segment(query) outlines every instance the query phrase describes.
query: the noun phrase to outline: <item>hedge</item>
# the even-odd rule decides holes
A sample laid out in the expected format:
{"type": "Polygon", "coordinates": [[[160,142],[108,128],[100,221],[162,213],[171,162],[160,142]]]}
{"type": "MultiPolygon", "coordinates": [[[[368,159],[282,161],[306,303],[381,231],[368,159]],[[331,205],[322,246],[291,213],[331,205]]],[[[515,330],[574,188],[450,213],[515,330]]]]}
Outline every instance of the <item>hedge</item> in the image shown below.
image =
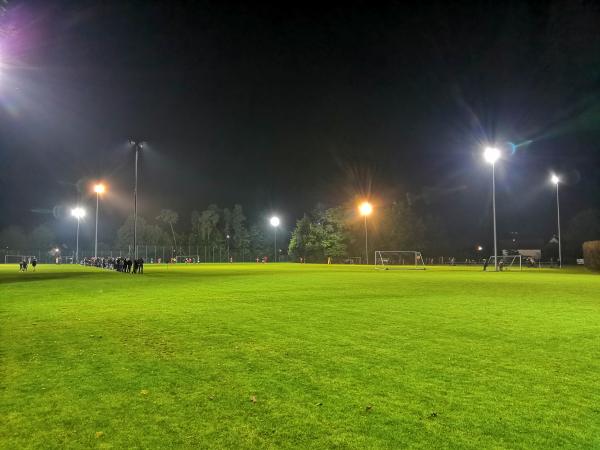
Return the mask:
{"type": "Polygon", "coordinates": [[[588,241],[583,243],[583,253],[585,266],[591,270],[600,271],[600,240],[595,241],[588,241]]]}

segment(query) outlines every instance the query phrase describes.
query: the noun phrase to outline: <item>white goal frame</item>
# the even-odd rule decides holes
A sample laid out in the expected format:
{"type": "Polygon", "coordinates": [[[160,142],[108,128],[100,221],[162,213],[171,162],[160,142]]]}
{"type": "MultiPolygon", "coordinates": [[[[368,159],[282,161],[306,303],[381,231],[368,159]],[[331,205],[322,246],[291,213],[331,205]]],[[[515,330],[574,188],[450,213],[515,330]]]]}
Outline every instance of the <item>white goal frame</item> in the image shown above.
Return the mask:
{"type": "Polygon", "coordinates": [[[28,261],[29,262],[34,259],[37,259],[37,256],[33,255],[5,255],[4,263],[7,264],[18,264],[24,260],[28,261]],[[17,260],[8,262],[8,258],[17,258],[17,260]]]}
{"type": "Polygon", "coordinates": [[[345,258],[344,262],[347,264],[362,264],[362,257],[358,256],[356,257],[349,257],[345,258]]]}
{"type": "MultiPolygon", "coordinates": [[[[522,262],[523,256],[519,254],[520,255],[515,255],[497,256],[500,269],[500,262],[504,262],[500,270],[517,270],[522,271],[522,262]]],[[[496,256],[491,255],[488,260],[488,266],[495,267],[496,256]]]]}
{"type": "Polygon", "coordinates": [[[375,266],[377,269],[392,270],[425,270],[424,260],[420,251],[375,251],[375,266]],[[389,264],[391,255],[400,255],[403,261],[402,255],[409,258],[409,264],[401,264],[399,265],[389,264]],[[412,264],[410,262],[412,258],[412,264]]]}

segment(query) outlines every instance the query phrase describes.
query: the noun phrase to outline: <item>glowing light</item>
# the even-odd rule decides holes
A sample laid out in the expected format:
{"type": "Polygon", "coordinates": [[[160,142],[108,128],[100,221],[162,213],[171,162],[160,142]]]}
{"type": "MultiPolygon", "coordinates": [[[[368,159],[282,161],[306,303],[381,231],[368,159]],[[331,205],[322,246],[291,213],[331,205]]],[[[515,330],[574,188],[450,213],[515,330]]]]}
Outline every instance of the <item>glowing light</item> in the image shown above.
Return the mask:
{"type": "Polygon", "coordinates": [[[483,248],[480,244],[477,248],[478,251],[482,251],[483,249],[483,248]]]}
{"type": "Polygon", "coordinates": [[[484,158],[488,163],[493,164],[501,157],[501,153],[500,150],[494,147],[486,147],[484,150],[484,158]]]}
{"type": "Polygon", "coordinates": [[[556,174],[552,174],[551,178],[551,182],[554,184],[556,184],[560,183],[560,179],[556,174]]]}
{"type": "Polygon", "coordinates": [[[76,207],[71,210],[71,215],[79,220],[80,219],[84,217],[85,215],[86,214],[84,209],[80,207],[76,207]]]}
{"type": "Polygon", "coordinates": [[[104,193],[106,189],[104,184],[96,184],[94,187],[94,192],[98,194],[104,193]]]}
{"type": "Polygon", "coordinates": [[[367,216],[371,214],[373,210],[373,208],[371,204],[369,202],[365,201],[364,202],[360,204],[358,208],[361,215],[363,216],[367,216]]]}
{"type": "Polygon", "coordinates": [[[274,216],[270,218],[270,225],[274,227],[278,227],[280,224],[280,219],[276,216],[274,216]]]}

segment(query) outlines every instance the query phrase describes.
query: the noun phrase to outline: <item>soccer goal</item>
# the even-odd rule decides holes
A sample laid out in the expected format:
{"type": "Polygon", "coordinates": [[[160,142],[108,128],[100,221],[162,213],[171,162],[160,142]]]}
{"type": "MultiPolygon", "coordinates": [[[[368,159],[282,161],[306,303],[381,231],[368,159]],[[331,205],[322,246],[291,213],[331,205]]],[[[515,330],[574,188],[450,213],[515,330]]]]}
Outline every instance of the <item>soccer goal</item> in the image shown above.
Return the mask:
{"type": "Polygon", "coordinates": [[[18,264],[23,261],[30,261],[36,258],[36,256],[24,255],[5,255],[5,259],[4,263],[7,264],[18,264]]]}
{"type": "MultiPolygon", "coordinates": [[[[508,255],[504,256],[498,256],[498,264],[499,270],[522,270],[522,255],[508,255]]],[[[490,256],[488,260],[488,267],[495,267],[495,256],[490,256]]]]}
{"type": "Polygon", "coordinates": [[[415,251],[375,251],[375,267],[379,269],[413,269],[424,270],[425,266],[421,252],[415,251]]]}
{"type": "Polygon", "coordinates": [[[180,256],[176,256],[176,259],[177,263],[198,263],[200,259],[199,260],[199,255],[184,255],[180,256]]]}
{"type": "Polygon", "coordinates": [[[347,264],[362,264],[362,257],[358,256],[359,257],[349,257],[344,260],[344,263],[347,264]]]}

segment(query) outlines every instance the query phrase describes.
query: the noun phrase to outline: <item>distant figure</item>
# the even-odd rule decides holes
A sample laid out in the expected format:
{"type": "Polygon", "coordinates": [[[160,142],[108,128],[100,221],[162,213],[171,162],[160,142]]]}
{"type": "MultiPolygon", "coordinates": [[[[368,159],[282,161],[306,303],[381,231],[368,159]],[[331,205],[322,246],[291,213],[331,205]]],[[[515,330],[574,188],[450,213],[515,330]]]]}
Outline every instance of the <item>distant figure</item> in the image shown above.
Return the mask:
{"type": "Polygon", "coordinates": [[[33,268],[33,272],[37,271],[36,270],[37,262],[36,258],[33,258],[31,263],[33,268]]]}
{"type": "Polygon", "coordinates": [[[488,264],[488,260],[486,259],[484,259],[483,266],[483,271],[487,271],[488,264]]]}
{"type": "Polygon", "coordinates": [[[498,267],[499,271],[502,271],[504,266],[504,261],[502,260],[500,260],[498,264],[498,267]]]}
{"type": "Polygon", "coordinates": [[[137,274],[138,270],[138,259],[134,259],[133,262],[133,269],[132,274],[137,274]]]}
{"type": "Polygon", "coordinates": [[[143,258],[139,258],[138,263],[138,274],[143,274],[144,272],[144,262],[143,258]]]}

